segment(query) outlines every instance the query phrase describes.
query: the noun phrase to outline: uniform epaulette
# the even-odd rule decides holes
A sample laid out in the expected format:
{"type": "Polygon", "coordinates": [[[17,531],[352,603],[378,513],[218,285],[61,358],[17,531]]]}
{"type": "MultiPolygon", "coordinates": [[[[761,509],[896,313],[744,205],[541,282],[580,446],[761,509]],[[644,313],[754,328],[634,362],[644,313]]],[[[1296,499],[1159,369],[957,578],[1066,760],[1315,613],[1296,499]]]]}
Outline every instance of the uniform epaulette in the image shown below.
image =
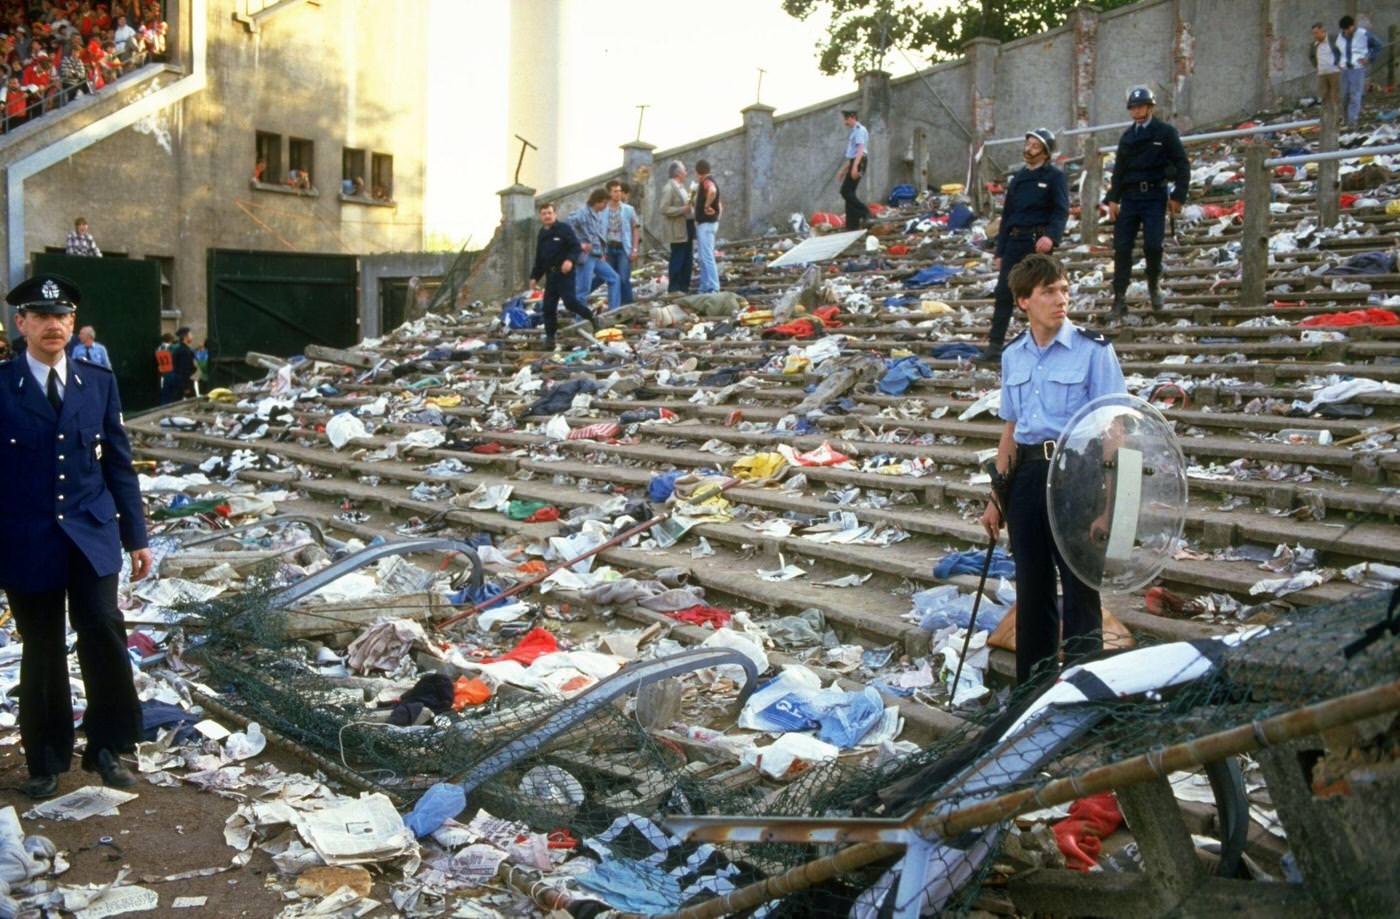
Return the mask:
{"type": "Polygon", "coordinates": [[[1101,332],[1088,329],[1081,327],[1076,327],[1077,332],[1096,344],[1103,346],[1111,344],[1110,340],[1101,332]]]}
{"type": "Polygon", "coordinates": [[[84,357],[74,357],[73,360],[87,368],[98,369],[109,373],[113,373],[112,369],[99,363],[94,362],[84,357]]]}
{"type": "Polygon", "coordinates": [[[1021,331],[1007,342],[1005,347],[1009,348],[1017,343],[1027,335],[1029,331],[1029,327],[1021,331]]]}

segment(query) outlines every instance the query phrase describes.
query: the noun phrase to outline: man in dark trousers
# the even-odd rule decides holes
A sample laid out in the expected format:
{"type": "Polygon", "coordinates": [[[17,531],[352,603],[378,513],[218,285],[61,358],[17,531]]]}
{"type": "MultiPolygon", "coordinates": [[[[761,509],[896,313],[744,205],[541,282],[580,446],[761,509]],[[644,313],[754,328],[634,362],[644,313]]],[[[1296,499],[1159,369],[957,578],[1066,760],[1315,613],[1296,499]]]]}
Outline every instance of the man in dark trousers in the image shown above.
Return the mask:
{"type": "Polygon", "coordinates": [[[1015,302],[1008,281],[1009,273],[1021,259],[1033,252],[1048,254],[1060,243],[1069,213],[1068,191],[1064,173],[1049,163],[1055,149],[1055,136],[1047,128],[1035,128],[1025,134],[1023,150],[1024,166],[1013,176],[1007,189],[995,251],[999,273],[988,346],[981,359],[988,362],[999,362],[1015,302]]]}
{"type": "Polygon", "coordinates": [[[1027,682],[1041,661],[1057,659],[1062,631],[1067,659],[1102,649],[1102,619],[1099,592],[1078,579],[1054,543],[1049,524],[1046,484],[1056,442],[1075,413],[1087,403],[1104,395],[1126,392],[1124,378],[1114,350],[1103,334],[1076,328],[1067,317],[1069,299],[1066,273],[1055,257],[1036,253],[1023,258],[1008,278],[1017,304],[1025,312],[1028,328],[1008,345],[1002,359],[1000,416],[1005,422],[998,447],[994,490],[1003,497],[1004,508],[991,501],[980,519],[989,537],[994,540],[1005,521],[1016,569],[1016,659],[1018,684],[1027,682]],[[1063,597],[1063,615],[1055,606],[1057,569],[1063,597]]]}
{"type": "Polygon", "coordinates": [[[869,218],[870,212],[866,204],[859,199],[856,193],[859,182],[865,172],[868,156],[869,132],[857,119],[857,111],[845,110],[842,115],[849,132],[844,154],[844,161],[837,174],[837,179],[841,181],[840,192],[846,207],[845,217],[847,230],[860,229],[869,218]]]}
{"type": "Polygon", "coordinates": [[[1141,229],[1151,305],[1154,310],[1163,308],[1160,282],[1167,210],[1177,215],[1185,201],[1190,180],[1190,166],[1177,129],[1153,117],[1155,98],[1149,87],[1139,86],[1129,91],[1126,105],[1134,123],[1120,136],[1109,190],[1106,196],[1114,226],[1114,298],[1110,321],[1121,323],[1127,316],[1125,297],[1130,281],[1136,237],[1141,229]],[[1168,197],[1168,181],[1172,187],[1168,197]]]}
{"type": "Polygon", "coordinates": [[[533,292],[542,278],[545,282],[542,304],[545,333],[545,351],[554,350],[557,325],[557,305],[561,298],[570,312],[590,322],[595,332],[599,326],[592,312],[578,298],[573,270],[582,255],[581,244],[573,229],[566,223],[558,220],[553,202],[542,202],[538,210],[542,226],[537,239],[536,255],[532,269],[530,287],[533,292]]]}
{"type": "Polygon", "coordinates": [[[173,403],[190,396],[191,381],[197,368],[192,347],[192,333],[190,327],[180,327],[175,334],[175,341],[169,348],[172,369],[163,374],[160,401],[161,405],[173,403]]]}
{"type": "Polygon", "coordinates": [[[126,630],[116,601],[123,549],[130,553],[132,580],[144,579],[151,566],[139,486],[121,416],[116,381],[111,369],[65,354],[81,292],[70,280],[45,274],[18,284],[7,296],[26,341],[26,350],[0,366],[0,577],[23,642],[19,694],[19,727],[30,777],[22,790],[32,798],[57,794],[60,774],[69,770],[74,740],[64,612],[77,635],[77,653],[86,692],[84,769],[99,772],[107,786],[128,787],[136,781],[118,757],[134,750],[141,732],[141,713],[126,649],[126,630]]]}

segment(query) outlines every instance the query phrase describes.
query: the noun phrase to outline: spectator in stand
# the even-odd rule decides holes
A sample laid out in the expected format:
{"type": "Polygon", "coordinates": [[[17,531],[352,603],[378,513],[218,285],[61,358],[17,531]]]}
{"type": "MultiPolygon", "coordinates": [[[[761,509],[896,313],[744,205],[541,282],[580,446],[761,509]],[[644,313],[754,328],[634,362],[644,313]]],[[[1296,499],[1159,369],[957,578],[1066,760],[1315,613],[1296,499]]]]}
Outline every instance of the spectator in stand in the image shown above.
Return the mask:
{"type": "Polygon", "coordinates": [[[5,131],[8,132],[23,124],[26,120],[28,104],[27,94],[21,87],[19,77],[11,76],[8,81],[5,104],[5,131]]]}
{"type": "Polygon", "coordinates": [[[356,177],[353,181],[351,190],[351,194],[358,197],[364,197],[366,194],[366,184],[363,177],[356,177]]]}
{"type": "Polygon", "coordinates": [[[89,225],[84,217],[80,216],[75,221],[73,231],[68,234],[65,250],[67,255],[74,256],[102,257],[102,254],[89,230],[89,225]]]}
{"type": "Polygon", "coordinates": [[[595,272],[608,286],[608,309],[616,309],[621,301],[620,278],[605,258],[606,244],[602,214],[610,199],[609,193],[601,188],[592,190],[585,205],[566,216],[565,221],[574,231],[579,241],[583,253],[574,271],[576,278],[576,294],[579,300],[586,302],[592,289],[595,272]]]}
{"type": "Polygon", "coordinates": [[[136,30],[129,25],[125,16],[118,16],[116,28],[113,33],[114,48],[118,55],[125,54],[130,46],[131,42],[136,38],[136,30]]]}
{"type": "Polygon", "coordinates": [[[95,329],[91,326],[83,326],[78,333],[79,344],[73,351],[73,356],[111,369],[110,359],[106,347],[95,340],[95,329]]]}
{"type": "Polygon", "coordinates": [[[87,81],[87,70],[82,60],[82,44],[80,39],[74,35],[69,41],[60,66],[60,74],[62,89],[62,105],[72,101],[80,94],[86,91],[87,81]]]}
{"type": "Polygon", "coordinates": [[[261,183],[266,181],[267,161],[265,157],[259,157],[256,161],[251,180],[256,183],[261,183]]]}

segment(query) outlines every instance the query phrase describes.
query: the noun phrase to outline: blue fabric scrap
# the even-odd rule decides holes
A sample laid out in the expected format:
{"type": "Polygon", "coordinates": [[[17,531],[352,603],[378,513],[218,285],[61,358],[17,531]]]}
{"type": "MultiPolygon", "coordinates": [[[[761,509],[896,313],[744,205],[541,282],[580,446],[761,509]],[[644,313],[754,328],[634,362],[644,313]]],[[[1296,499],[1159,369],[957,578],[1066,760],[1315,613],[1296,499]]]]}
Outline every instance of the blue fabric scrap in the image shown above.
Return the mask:
{"type": "Polygon", "coordinates": [[[915,379],[932,377],[932,370],[914,355],[886,362],[887,371],[878,384],[879,391],[886,395],[903,395],[915,379]]]}
{"type": "MultiPolygon", "coordinates": [[[[963,574],[980,575],[983,562],[985,558],[985,549],[970,549],[962,551],[954,551],[943,557],[934,568],[933,573],[936,578],[944,580],[956,575],[963,574]]],[[[999,545],[993,551],[992,558],[988,572],[989,577],[1013,579],[1015,575],[1015,564],[1013,558],[999,545]]]]}

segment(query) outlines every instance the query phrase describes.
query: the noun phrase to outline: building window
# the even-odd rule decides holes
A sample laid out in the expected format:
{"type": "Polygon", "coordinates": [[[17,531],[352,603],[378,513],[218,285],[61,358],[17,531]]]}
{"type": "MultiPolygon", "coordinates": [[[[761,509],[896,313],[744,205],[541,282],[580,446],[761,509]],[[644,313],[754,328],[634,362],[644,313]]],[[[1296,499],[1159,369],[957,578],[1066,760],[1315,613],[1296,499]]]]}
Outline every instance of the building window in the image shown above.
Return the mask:
{"type": "Polygon", "coordinates": [[[289,169],[287,183],[297,189],[309,189],[315,186],[314,156],[314,141],[298,138],[290,138],[288,146],[289,150],[289,169]]]}
{"type": "Polygon", "coordinates": [[[352,196],[366,196],[368,192],[365,181],[366,169],[366,150],[346,147],[343,151],[342,162],[342,182],[341,191],[343,195],[352,196]]]}
{"type": "Polygon", "coordinates": [[[387,154],[375,153],[372,157],[372,195],[376,200],[385,201],[393,201],[393,157],[387,154]]]}
{"type": "Polygon", "coordinates": [[[273,133],[258,131],[255,136],[255,163],[252,179],[256,183],[278,184],[283,180],[281,147],[281,135],[273,133]]]}

